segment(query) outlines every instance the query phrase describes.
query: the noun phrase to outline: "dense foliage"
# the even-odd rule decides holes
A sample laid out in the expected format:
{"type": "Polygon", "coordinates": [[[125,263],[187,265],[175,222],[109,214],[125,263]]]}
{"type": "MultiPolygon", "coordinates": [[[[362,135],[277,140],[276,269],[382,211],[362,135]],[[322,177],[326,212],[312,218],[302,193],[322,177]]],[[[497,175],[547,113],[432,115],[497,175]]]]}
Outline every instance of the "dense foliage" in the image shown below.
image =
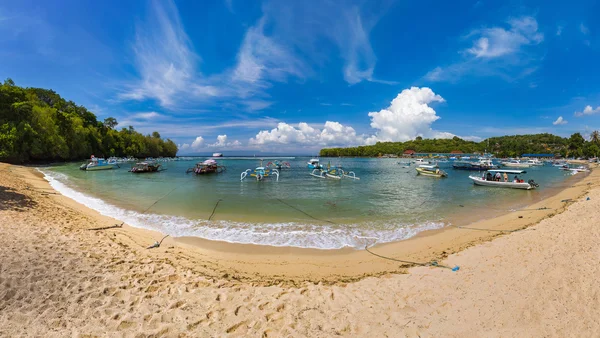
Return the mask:
{"type": "Polygon", "coordinates": [[[468,141],[455,137],[451,139],[423,139],[419,136],[414,140],[403,142],[379,142],[374,145],[345,148],[336,148],[322,149],[319,155],[332,157],[343,156],[359,156],[372,157],[390,154],[401,156],[407,150],[412,150],[418,153],[450,153],[454,151],[460,151],[464,153],[492,153],[498,157],[517,157],[527,153],[546,154],[552,154],[565,157],[569,156],[578,157],[584,156],[593,157],[600,155],[600,134],[596,131],[590,135],[588,142],[580,133],[575,133],[569,138],[565,138],[546,133],[542,134],[493,137],[479,142],[468,141]]]}
{"type": "Polygon", "coordinates": [[[110,117],[100,122],[93,113],[71,101],[67,101],[51,90],[36,88],[25,88],[17,86],[9,78],[0,87],[0,161],[19,163],[31,161],[61,161],[82,159],[94,154],[98,157],[120,156],[148,157],[175,156],[178,150],[176,144],[169,139],[163,140],[158,132],[148,135],[143,135],[130,126],[119,131],[115,129],[118,123],[114,118],[110,117]]]}

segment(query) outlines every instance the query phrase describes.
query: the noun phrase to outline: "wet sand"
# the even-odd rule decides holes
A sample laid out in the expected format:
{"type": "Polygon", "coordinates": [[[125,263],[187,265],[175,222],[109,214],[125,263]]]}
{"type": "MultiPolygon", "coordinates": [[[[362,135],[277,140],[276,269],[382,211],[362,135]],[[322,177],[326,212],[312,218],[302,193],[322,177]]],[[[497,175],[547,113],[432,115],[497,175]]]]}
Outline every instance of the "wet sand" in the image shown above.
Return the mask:
{"type": "Polygon", "coordinates": [[[111,226],[117,222],[54,192],[41,175],[28,168],[0,164],[0,222],[3,235],[0,240],[0,336],[138,335],[191,336],[331,336],[335,335],[360,336],[595,336],[599,334],[599,287],[595,280],[600,272],[593,259],[600,256],[600,232],[594,220],[600,216],[599,169],[555,195],[522,210],[468,225],[469,229],[455,227],[423,233],[409,240],[377,246],[371,249],[375,253],[396,259],[425,263],[435,260],[446,267],[461,266],[458,272],[433,266],[418,267],[377,257],[363,250],[314,250],[244,245],[207,241],[196,238],[166,238],[159,248],[145,249],[164,236],[155,232],[127,227],[94,231],[88,229],[111,226]],[[514,232],[489,231],[525,229],[514,232]]]}

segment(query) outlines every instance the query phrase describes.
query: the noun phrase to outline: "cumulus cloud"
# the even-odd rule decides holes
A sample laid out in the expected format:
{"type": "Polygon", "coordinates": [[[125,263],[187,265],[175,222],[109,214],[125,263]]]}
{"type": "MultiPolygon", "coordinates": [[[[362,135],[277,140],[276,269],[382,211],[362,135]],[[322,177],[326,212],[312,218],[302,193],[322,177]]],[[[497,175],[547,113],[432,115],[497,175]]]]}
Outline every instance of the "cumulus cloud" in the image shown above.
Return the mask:
{"type": "Polygon", "coordinates": [[[574,116],[579,117],[587,115],[592,115],[600,113],[600,106],[597,106],[594,110],[591,105],[587,105],[584,109],[583,111],[574,113],[574,116]]]}
{"type": "MultiPolygon", "coordinates": [[[[372,136],[357,135],[355,129],[337,122],[328,121],[322,126],[314,126],[304,122],[293,125],[281,122],[273,130],[262,130],[254,137],[249,140],[249,144],[254,146],[267,145],[293,145],[318,146],[351,146],[384,142],[406,141],[421,136],[427,138],[452,138],[458,135],[447,132],[432,129],[431,125],[440,118],[430,104],[438,102],[446,102],[441,96],[436,94],[429,88],[412,87],[404,90],[392,101],[389,107],[378,112],[372,112],[367,115],[371,118],[371,126],[375,131],[372,136]]],[[[480,141],[481,137],[473,136],[458,136],[467,140],[480,141]]]]}
{"type": "Polygon", "coordinates": [[[568,123],[568,121],[563,119],[562,115],[561,117],[560,115],[553,123],[553,125],[564,125],[568,123]]]}
{"type": "Polygon", "coordinates": [[[201,136],[196,137],[194,141],[191,144],[187,143],[178,146],[180,151],[184,153],[197,152],[204,150],[212,149],[217,148],[238,148],[243,145],[240,141],[236,140],[229,142],[227,135],[218,135],[215,143],[207,144],[204,138],[201,136]]]}
{"type": "Polygon", "coordinates": [[[179,150],[185,152],[194,151],[198,151],[203,147],[204,143],[204,138],[200,136],[199,136],[190,144],[185,143],[179,146],[179,150]]]}
{"type": "Polygon", "coordinates": [[[308,124],[303,122],[299,123],[295,126],[282,122],[279,123],[277,127],[269,131],[267,130],[260,131],[255,137],[249,140],[249,145],[268,145],[272,144],[287,145],[332,146],[347,146],[360,144],[364,143],[364,137],[356,135],[356,131],[352,127],[343,125],[338,122],[327,121],[322,127],[313,127],[308,124]]]}
{"type": "Polygon", "coordinates": [[[227,135],[218,135],[217,138],[217,142],[212,144],[209,144],[208,147],[213,148],[221,148],[225,147],[230,148],[237,147],[241,146],[241,142],[237,140],[230,142],[227,141],[228,139],[227,135]]]}
{"type": "Polygon", "coordinates": [[[431,124],[440,118],[429,104],[436,102],[443,102],[445,101],[441,96],[436,94],[429,88],[411,87],[413,88],[403,90],[391,103],[389,107],[378,112],[372,112],[368,114],[371,119],[371,127],[378,130],[375,134],[367,139],[367,144],[373,144],[379,141],[405,141],[416,138],[417,136],[439,138],[450,138],[456,135],[449,133],[436,131],[431,128],[431,124]]]}

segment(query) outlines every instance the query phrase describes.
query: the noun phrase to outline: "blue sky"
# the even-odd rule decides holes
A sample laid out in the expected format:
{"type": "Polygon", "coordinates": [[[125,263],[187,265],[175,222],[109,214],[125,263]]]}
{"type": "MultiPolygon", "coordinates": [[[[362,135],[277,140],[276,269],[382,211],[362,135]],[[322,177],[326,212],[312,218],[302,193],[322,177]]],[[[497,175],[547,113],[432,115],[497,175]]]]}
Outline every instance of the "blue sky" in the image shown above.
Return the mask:
{"type": "Polygon", "coordinates": [[[323,147],[371,144],[378,141],[403,141],[417,137],[461,137],[478,140],[497,135],[548,132],[566,136],[574,132],[588,133],[600,127],[600,46],[597,2],[519,1],[262,1],[225,0],[221,1],[1,1],[0,6],[0,78],[12,78],[18,85],[52,88],[64,97],[87,107],[101,118],[116,117],[122,128],[131,125],[145,134],[156,130],[180,144],[180,154],[249,151],[312,153],[323,147]]]}

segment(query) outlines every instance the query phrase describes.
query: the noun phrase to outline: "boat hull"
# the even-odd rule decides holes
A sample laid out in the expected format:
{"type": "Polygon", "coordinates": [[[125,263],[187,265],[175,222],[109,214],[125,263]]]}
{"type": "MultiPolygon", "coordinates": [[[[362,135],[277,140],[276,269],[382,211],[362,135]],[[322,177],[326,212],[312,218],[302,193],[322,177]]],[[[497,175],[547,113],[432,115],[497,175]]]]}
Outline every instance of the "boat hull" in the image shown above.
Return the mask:
{"type": "Polygon", "coordinates": [[[432,171],[422,168],[416,168],[417,174],[420,175],[439,178],[447,177],[447,174],[439,169],[438,172],[432,171]]]}
{"type": "Polygon", "coordinates": [[[535,188],[535,187],[526,182],[520,183],[513,182],[495,181],[490,181],[484,180],[479,177],[469,176],[475,185],[491,187],[500,188],[506,188],[526,190],[531,190],[535,188]]]}
{"type": "Polygon", "coordinates": [[[92,171],[107,170],[113,169],[117,166],[113,165],[105,165],[101,166],[95,166],[87,167],[83,170],[89,171],[92,171]]]}

